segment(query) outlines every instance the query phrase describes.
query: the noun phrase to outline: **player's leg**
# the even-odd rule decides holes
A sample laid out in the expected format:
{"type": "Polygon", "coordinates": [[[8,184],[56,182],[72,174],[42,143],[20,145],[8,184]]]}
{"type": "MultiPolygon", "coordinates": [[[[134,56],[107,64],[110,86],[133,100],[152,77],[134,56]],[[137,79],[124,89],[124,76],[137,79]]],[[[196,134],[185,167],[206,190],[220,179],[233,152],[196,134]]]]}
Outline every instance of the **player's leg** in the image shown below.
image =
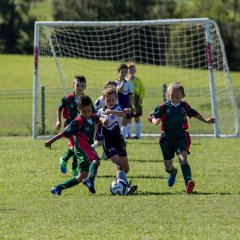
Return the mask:
{"type": "Polygon", "coordinates": [[[138,116],[134,118],[135,120],[136,135],[134,138],[136,139],[140,139],[141,135],[141,131],[142,125],[140,120],[140,116],[138,116]]]}
{"type": "Polygon", "coordinates": [[[100,164],[99,158],[97,154],[93,148],[88,144],[86,144],[83,150],[81,147],[81,149],[76,147],[79,150],[76,152],[79,152],[83,161],[88,161],[89,165],[88,170],[89,173],[87,177],[83,180],[83,184],[88,187],[88,188],[91,193],[95,193],[96,192],[95,190],[94,183],[98,168],[100,164]]]}
{"type": "Polygon", "coordinates": [[[162,135],[159,142],[161,149],[164,161],[165,171],[169,174],[168,181],[168,186],[171,187],[173,186],[176,180],[177,173],[177,169],[173,166],[173,162],[174,154],[175,154],[174,150],[171,146],[171,142],[162,134],[162,135]]]}
{"type": "Polygon", "coordinates": [[[132,131],[132,118],[131,118],[127,120],[127,133],[126,137],[127,139],[131,139],[132,137],[131,133],[132,131]]]}
{"type": "Polygon", "coordinates": [[[80,183],[83,179],[87,177],[88,173],[89,172],[79,172],[78,176],[67,180],[67,181],[64,182],[56,185],[51,189],[51,192],[56,195],[61,195],[62,190],[64,190],[68,188],[70,188],[80,183]]]}
{"type": "Polygon", "coordinates": [[[187,160],[187,152],[185,151],[181,151],[178,155],[178,159],[180,164],[183,176],[185,182],[186,190],[187,193],[191,193],[192,192],[194,187],[195,187],[195,183],[192,179],[191,168],[187,160]]]}
{"type": "Polygon", "coordinates": [[[66,174],[67,170],[67,164],[69,159],[73,156],[74,156],[74,149],[72,148],[68,148],[68,149],[64,154],[61,158],[60,156],[60,169],[62,173],[66,174]]]}

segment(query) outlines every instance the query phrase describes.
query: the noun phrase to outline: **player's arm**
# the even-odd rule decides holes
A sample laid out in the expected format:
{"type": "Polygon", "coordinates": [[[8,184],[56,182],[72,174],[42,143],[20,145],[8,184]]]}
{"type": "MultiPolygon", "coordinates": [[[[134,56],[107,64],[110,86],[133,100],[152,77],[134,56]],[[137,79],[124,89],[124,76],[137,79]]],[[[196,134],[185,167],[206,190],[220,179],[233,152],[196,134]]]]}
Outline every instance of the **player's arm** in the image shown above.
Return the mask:
{"type": "Polygon", "coordinates": [[[155,125],[158,125],[161,121],[162,112],[164,111],[164,106],[163,104],[159,106],[154,109],[148,118],[148,121],[155,125]]]}
{"type": "Polygon", "coordinates": [[[63,110],[59,108],[57,111],[57,120],[55,126],[55,127],[57,130],[61,128],[61,120],[62,112],[63,110]]]}
{"type": "Polygon", "coordinates": [[[60,133],[56,135],[52,138],[44,143],[44,146],[51,149],[51,146],[54,142],[63,137],[62,131],[61,133],[60,133]]]}
{"type": "Polygon", "coordinates": [[[142,102],[145,96],[145,89],[143,84],[141,80],[139,78],[139,104],[142,105],[142,102]]]}
{"type": "Polygon", "coordinates": [[[125,117],[126,115],[126,114],[125,110],[116,110],[106,109],[105,112],[108,116],[108,114],[113,114],[121,117],[125,117]]]}
{"type": "Polygon", "coordinates": [[[199,112],[198,114],[194,116],[195,118],[203,122],[208,124],[212,124],[215,123],[216,118],[214,117],[207,118],[203,117],[199,112]]]}
{"type": "Polygon", "coordinates": [[[198,113],[195,109],[191,108],[186,102],[184,103],[188,106],[189,110],[188,114],[187,114],[190,118],[193,117],[199,120],[200,121],[205,122],[203,123],[211,124],[215,123],[216,118],[214,117],[207,118],[203,117],[199,112],[198,113]]]}

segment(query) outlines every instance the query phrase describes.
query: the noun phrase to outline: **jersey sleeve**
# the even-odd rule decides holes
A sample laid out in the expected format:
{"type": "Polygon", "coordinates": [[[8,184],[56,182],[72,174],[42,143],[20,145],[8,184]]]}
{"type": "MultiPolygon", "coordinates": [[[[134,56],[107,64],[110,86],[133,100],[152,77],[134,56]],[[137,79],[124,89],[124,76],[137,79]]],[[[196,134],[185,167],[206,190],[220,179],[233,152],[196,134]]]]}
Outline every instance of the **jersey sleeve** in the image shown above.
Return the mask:
{"type": "Polygon", "coordinates": [[[145,89],[143,84],[140,78],[139,80],[139,98],[142,99],[145,97],[145,89]]]}
{"type": "Polygon", "coordinates": [[[186,102],[183,103],[187,106],[188,111],[187,114],[187,115],[189,118],[193,117],[199,114],[195,109],[191,108],[191,106],[186,102]]]}
{"type": "Polygon", "coordinates": [[[165,105],[161,105],[157,107],[153,110],[148,118],[149,121],[152,122],[152,119],[155,118],[161,118],[162,117],[163,107],[165,105]]]}
{"type": "Polygon", "coordinates": [[[58,108],[58,111],[62,111],[67,104],[67,98],[65,95],[61,100],[61,102],[58,108]]]}
{"type": "Polygon", "coordinates": [[[130,82],[126,81],[128,85],[128,94],[133,94],[133,90],[132,86],[130,82]]]}
{"type": "Polygon", "coordinates": [[[82,124],[82,119],[79,117],[77,117],[68,125],[67,126],[62,132],[62,135],[67,138],[71,137],[76,133],[77,133],[80,128],[81,128],[82,124]]]}

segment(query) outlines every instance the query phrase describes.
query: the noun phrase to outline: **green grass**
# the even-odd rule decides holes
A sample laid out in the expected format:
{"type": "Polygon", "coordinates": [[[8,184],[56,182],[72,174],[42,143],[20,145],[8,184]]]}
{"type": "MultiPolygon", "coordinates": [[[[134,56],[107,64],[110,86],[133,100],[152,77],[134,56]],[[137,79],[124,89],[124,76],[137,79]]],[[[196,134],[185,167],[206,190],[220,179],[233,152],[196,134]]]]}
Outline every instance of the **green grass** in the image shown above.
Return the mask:
{"type": "Polygon", "coordinates": [[[108,188],[115,174],[114,165],[108,161],[102,161],[96,180],[96,195],[91,195],[84,186],[80,185],[63,191],[62,196],[55,196],[50,193],[50,188],[55,184],[66,180],[71,174],[62,175],[58,168],[58,159],[67,147],[66,139],[58,140],[51,150],[43,148],[43,140],[33,141],[29,138],[19,137],[1,137],[1,145],[0,152],[1,156],[0,165],[1,202],[0,211],[0,239],[117,239],[207,239],[240,239],[240,232],[239,227],[240,215],[239,163],[238,158],[240,154],[239,139],[193,139],[189,160],[196,185],[193,195],[187,195],[184,191],[184,185],[179,165],[175,160],[175,165],[179,170],[176,184],[172,188],[168,188],[166,181],[167,174],[165,173],[157,139],[130,140],[127,147],[130,165],[129,179],[139,186],[138,194],[131,196],[124,196],[120,197],[110,195],[108,188]]]}
{"type": "MultiPolygon", "coordinates": [[[[7,89],[32,89],[33,84],[33,70],[34,60],[33,56],[19,55],[0,55],[1,70],[2,68],[5,71],[0,71],[0,90],[7,89]]],[[[159,67],[154,67],[156,68],[154,71],[150,68],[155,68],[153,67],[144,66],[144,65],[138,68],[138,74],[144,81],[145,86],[148,88],[156,88],[156,86],[160,86],[164,83],[164,79],[159,79],[155,77],[158,75],[149,75],[155,73],[159,71],[159,67]]],[[[97,87],[101,88],[103,83],[105,80],[100,79],[97,81],[92,76],[87,78],[89,88],[97,87]]],[[[234,87],[240,87],[240,72],[231,72],[231,76],[233,80],[234,87]]],[[[111,65],[113,65],[112,69],[116,70],[116,63],[105,62],[109,69],[111,65]]],[[[98,62],[91,61],[91,66],[94,70],[99,63],[98,62]]],[[[86,59],[85,61],[86,67],[83,67],[83,72],[90,65],[86,59]]],[[[167,68],[162,67],[160,76],[165,74],[165,69],[167,68]]],[[[116,77],[115,71],[113,71],[112,78],[116,77]]],[[[45,68],[45,73],[48,74],[48,69],[45,68]]],[[[187,72],[192,72],[192,70],[183,70],[187,72]]],[[[77,74],[74,71],[70,76],[77,74]]],[[[191,80],[188,85],[188,87],[191,87],[191,80]]],[[[101,64],[105,65],[103,62],[101,64]]],[[[53,85],[57,83],[52,83],[53,85]]],[[[68,86],[71,87],[71,85],[68,86]]]]}

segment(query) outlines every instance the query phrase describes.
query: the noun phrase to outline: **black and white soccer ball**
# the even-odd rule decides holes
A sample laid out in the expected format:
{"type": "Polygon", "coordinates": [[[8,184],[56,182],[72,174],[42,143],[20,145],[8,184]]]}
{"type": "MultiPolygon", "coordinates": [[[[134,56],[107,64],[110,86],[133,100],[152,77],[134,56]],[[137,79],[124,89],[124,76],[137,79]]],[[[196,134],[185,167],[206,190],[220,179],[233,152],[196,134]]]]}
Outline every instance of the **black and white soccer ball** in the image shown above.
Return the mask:
{"type": "Polygon", "coordinates": [[[115,180],[111,183],[110,188],[110,192],[114,195],[127,195],[128,193],[128,185],[125,181],[121,179],[116,179],[118,180],[115,180]]]}

